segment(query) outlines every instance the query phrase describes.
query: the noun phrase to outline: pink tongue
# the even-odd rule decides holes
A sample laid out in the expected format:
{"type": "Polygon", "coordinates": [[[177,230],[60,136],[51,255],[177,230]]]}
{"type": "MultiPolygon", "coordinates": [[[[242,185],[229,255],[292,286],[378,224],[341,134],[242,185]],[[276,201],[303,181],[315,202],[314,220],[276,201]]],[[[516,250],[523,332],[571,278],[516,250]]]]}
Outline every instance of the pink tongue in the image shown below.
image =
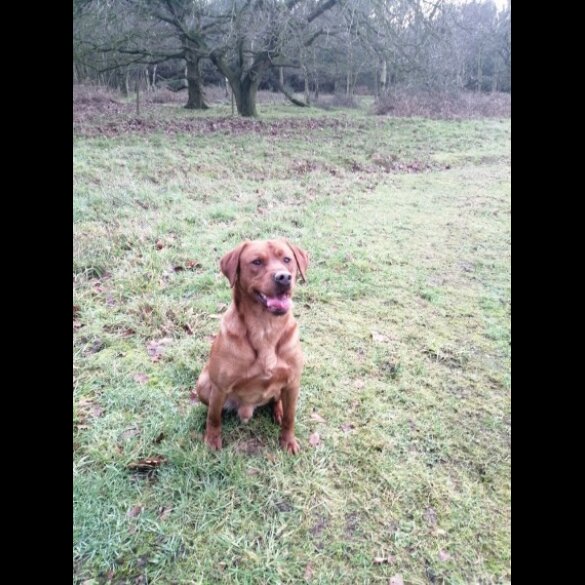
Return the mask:
{"type": "Polygon", "coordinates": [[[289,310],[291,305],[291,301],[290,297],[286,296],[280,297],[267,297],[266,301],[266,305],[269,310],[274,311],[285,311],[289,310]]]}

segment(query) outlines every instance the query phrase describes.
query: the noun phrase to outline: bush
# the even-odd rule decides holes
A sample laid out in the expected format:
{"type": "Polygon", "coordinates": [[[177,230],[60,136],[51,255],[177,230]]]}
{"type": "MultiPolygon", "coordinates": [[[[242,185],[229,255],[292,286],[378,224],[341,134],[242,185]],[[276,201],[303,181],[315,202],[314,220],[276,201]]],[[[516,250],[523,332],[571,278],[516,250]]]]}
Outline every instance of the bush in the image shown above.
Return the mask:
{"type": "Polygon", "coordinates": [[[511,116],[511,95],[506,93],[448,92],[440,93],[418,92],[398,91],[377,99],[372,112],[377,115],[389,115],[397,117],[408,117],[417,116],[438,119],[475,118],[490,117],[505,118],[511,116]]]}

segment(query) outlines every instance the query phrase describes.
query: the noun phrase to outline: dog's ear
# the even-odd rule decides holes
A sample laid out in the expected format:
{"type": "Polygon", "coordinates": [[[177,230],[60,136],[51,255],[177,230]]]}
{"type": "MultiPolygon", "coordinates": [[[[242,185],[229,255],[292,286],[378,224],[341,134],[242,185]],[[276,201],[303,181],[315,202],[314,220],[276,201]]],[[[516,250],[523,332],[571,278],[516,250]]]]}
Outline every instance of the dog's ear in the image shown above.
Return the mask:
{"type": "Polygon", "coordinates": [[[247,244],[247,241],[241,243],[234,249],[223,256],[220,262],[221,271],[226,276],[230,283],[231,288],[236,284],[239,273],[239,261],[241,253],[247,244]]]}
{"type": "Polygon", "coordinates": [[[305,274],[308,267],[309,261],[308,253],[300,248],[294,245],[287,241],[288,246],[290,247],[293,252],[297,265],[300,274],[304,282],[306,282],[306,276],[305,274]]]}

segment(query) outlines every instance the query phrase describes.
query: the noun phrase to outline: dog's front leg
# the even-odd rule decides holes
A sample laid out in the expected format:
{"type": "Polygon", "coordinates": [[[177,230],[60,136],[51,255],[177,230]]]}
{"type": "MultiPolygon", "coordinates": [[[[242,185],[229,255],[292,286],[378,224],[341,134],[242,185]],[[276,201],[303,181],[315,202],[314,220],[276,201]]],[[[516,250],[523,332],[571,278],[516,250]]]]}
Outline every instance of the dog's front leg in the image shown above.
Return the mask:
{"type": "Polygon", "coordinates": [[[300,446],[295,436],[294,430],[296,409],[299,390],[299,385],[295,385],[284,388],[281,394],[281,398],[283,411],[281,429],[280,444],[283,450],[296,455],[300,450],[300,446]]]}
{"type": "Polygon", "coordinates": [[[218,390],[215,386],[212,386],[209,396],[207,419],[204,437],[204,441],[212,450],[220,450],[222,445],[221,434],[221,420],[222,410],[226,400],[226,395],[218,390]]]}

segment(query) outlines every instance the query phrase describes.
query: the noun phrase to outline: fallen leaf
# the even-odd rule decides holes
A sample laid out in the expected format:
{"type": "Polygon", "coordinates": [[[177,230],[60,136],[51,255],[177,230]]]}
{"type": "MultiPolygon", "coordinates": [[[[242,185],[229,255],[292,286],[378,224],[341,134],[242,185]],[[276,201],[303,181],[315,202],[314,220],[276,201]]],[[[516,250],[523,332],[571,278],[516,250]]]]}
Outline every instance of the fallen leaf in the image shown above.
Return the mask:
{"type": "Polygon", "coordinates": [[[436,511],[431,507],[425,509],[424,516],[425,521],[426,521],[429,526],[435,526],[437,522],[437,518],[436,511]]]}
{"type": "Polygon", "coordinates": [[[120,438],[125,440],[140,434],[140,432],[137,428],[133,427],[125,430],[120,434],[120,438]]]}
{"type": "Polygon", "coordinates": [[[172,507],[168,507],[164,506],[160,508],[159,509],[158,514],[159,520],[163,521],[167,519],[171,513],[173,509],[172,507]]]}
{"type": "Polygon", "coordinates": [[[94,354],[100,352],[103,348],[104,350],[105,345],[102,340],[98,339],[95,339],[84,351],[85,354],[94,354]]]}
{"type": "Polygon", "coordinates": [[[90,409],[88,414],[93,418],[96,418],[102,416],[103,412],[103,408],[98,405],[93,405],[90,409]]]}
{"type": "Polygon", "coordinates": [[[164,248],[164,244],[162,240],[158,239],[160,240],[157,240],[155,245],[156,247],[156,249],[160,250],[164,248]]]}
{"type": "Polygon", "coordinates": [[[155,444],[159,444],[163,440],[165,436],[163,432],[162,432],[155,438],[154,442],[155,444]]]}
{"type": "Polygon", "coordinates": [[[73,316],[74,320],[75,318],[78,314],[80,310],[80,307],[77,305],[73,305],[73,316]]]}
{"type": "Polygon", "coordinates": [[[197,260],[188,260],[186,264],[187,269],[193,270],[194,269],[201,268],[202,266],[202,264],[201,263],[196,261],[197,260]]]}
{"type": "Polygon", "coordinates": [[[313,568],[311,563],[310,562],[306,565],[304,573],[304,580],[308,582],[312,580],[313,576],[313,568]]]}
{"type": "Polygon", "coordinates": [[[404,585],[403,577],[399,574],[397,574],[390,578],[388,585],[404,585]]]}
{"type": "Polygon", "coordinates": [[[374,564],[391,564],[395,562],[395,557],[391,555],[389,555],[385,557],[375,557],[374,560],[374,564]]]}
{"type": "Polygon", "coordinates": [[[294,510],[294,508],[289,502],[285,501],[281,501],[275,504],[275,506],[279,512],[284,513],[294,510]]]}
{"type": "Polygon", "coordinates": [[[355,425],[352,423],[342,423],[344,424],[340,425],[341,430],[345,433],[347,433],[351,432],[351,430],[355,429],[355,425]]]}
{"type": "Polygon", "coordinates": [[[447,561],[451,559],[451,555],[446,551],[444,550],[440,550],[439,553],[439,560],[442,561],[447,561]]]}
{"type": "Polygon", "coordinates": [[[375,342],[385,342],[389,340],[389,338],[385,335],[376,332],[372,332],[372,337],[375,342]]]}
{"type": "Polygon", "coordinates": [[[164,351],[166,346],[170,344],[173,340],[169,337],[158,340],[159,341],[154,340],[148,343],[147,348],[148,355],[150,356],[152,361],[155,362],[159,361],[164,351]]]}
{"type": "Polygon", "coordinates": [[[326,420],[316,412],[312,412],[310,416],[311,419],[317,422],[324,423],[326,422],[326,420]]]}
{"type": "Polygon", "coordinates": [[[174,266],[173,269],[174,272],[179,272],[184,271],[184,267],[182,266],[174,266]]]}
{"type": "Polygon", "coordinates": [[[316,433],[311,434],[309,438],[309,444],[314,447],[318,446],[320,443],[320,437],[319,433],[315,432],[316,433]]]}
{"type": "Polygon", "coordinates": [[[135,381],[141,384],[146,384],[149,380],[149,376],[143,373],[138,373],[134,375],[134,381],[135,381]]]}
{"type": "Polygon", "coordinates": [[[188,323],[187,323],[183,325],[183,330],[187,332],[188,335],[193,335],[193,331],[191,327],[188,323]]]}
{"type": "Polygon", "coordinates": [[[167,460],[162,456],[154,456],[148,458],[142,459],[136,462],[132,463],[128,465],[129,469],[140,471],[147,471],[152,470],[157,468],[167,460]]]}
{"type": "MultiPolygon", "coordinates": [[[[87,418],[97,418],[101,416],[104,411],[102,407],[95,403],[95,399],[90,397],[83,397],[78,401],[77,405],[81,423],[85,423],[87,418]]],[[[80,428],[84,425],[78,425],[77,429],[80,428]]]]}
{"type": "Polygon", "coordinates": [[[134,506],[128,511],[127,516],[132,517],[136,517],[141,514],[144,509],[144,506],[140,505],[136,505],[138,506],[134,506]]]}

